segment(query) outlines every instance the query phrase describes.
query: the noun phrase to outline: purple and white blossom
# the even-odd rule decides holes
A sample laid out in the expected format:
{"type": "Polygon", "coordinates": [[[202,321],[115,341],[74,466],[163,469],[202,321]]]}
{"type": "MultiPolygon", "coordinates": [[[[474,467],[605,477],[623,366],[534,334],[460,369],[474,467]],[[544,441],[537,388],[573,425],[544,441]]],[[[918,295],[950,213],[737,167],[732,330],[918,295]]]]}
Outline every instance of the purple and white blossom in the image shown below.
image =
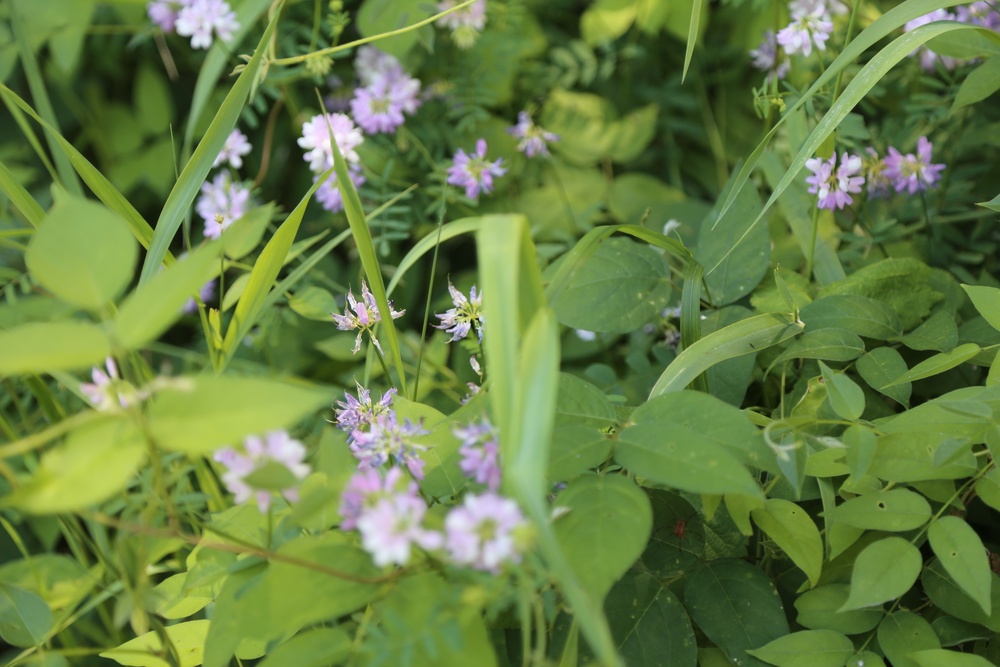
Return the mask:
{"type": "MultiPolygon", "coordinates": [[[[924,44],[909,54],[910,56],[919,55],[921,66],[925,71],[933,71],[936,62],[940,62],[945,69],[952,70],[962,62],[960,59],[937,54],[924,44]]],[[[904,31],[908,32],[928,23],[945,20],[957,20],[956,15],[944,9],[939,9],[907,22],[904,26],[904,31]]]]}
{"type": "Polygon", "coordinates": [[[462,458],[459,465],[465,475],[477,482],[485,485],[491,491],[499,490],[501,479],[501,470],[499,462],[499,442],[496,430],[485,416],[480,424],[470,424],[464,427],[457,427],[452,430],[453,434],[463,441],[459,451],[462,458]]]}
{"type": "Polygon", "coordinates": [[[850,10],[846,5],[838,0],[792,0],[789,4],[789,12],[792,17],[817,12],[821,14],[842,15],[847,14],[850,10]]]}
{"type": "Polygon", "coordinates": [[[449,282],[448,289],[452,297],[453,307],[449,309],[443,314],[434,315],[441,320],[441,324],[434,326],[452,335],[448,342],[457,341],[466,337],[473,328],[477,331],[479,343],[482,342],[484,319],[482,308],[482,294],[478,293],[474,284],[471,288],[468,299],[449,282]]]}
{"type": "Polygon", "coordinates": [[[147,12],[151,21],[166,33],[173,33],[175,29],[175,25],[180,12],[185,5],[189,4],[190,0],[155,0],[147,4],[147,12]]]}
{"type": "Polygon", "coordinates": [[[88,401],[96,410],[105,412],[127,407],[141,400],[144,396],[131,385],[120,378],[115,360],[110,356],[105,359],[105,368],[94,367],[91,372],[92,383],[81,383],[80,389],[88,401]]]}
{"type": "Polygon", "coordinates": [[[396,388],[391,388],[383,394],[379,401],[372,401],[370,389],[357,384],[358,399],[345,391],[345,400],[336,404],[341,407],[335,411],[336,423],[341,430],[350,433],[358,430],[362,431],[369,430],[378,416],[390,412],[393,399],[397,392],[396,388]]]}
{"type": "MultiPolygon", "coordinates": [[[[358,329],[358,333],[353,351],[355,354],[360,350],[362,335],[367,331],[372,342],[381,354],[381,347],[373,332],[374,324],[381,322],[381,316],[374,296],[370,291],[363,278],[362,280],[361,301],[356,300],[351,289],[346,296],[347,304],[344,314],[330,313],[339,330],[348,331],[358,329]]],[[[392,310],[392,304],[390,300],[389,307],[390,316],[395,319],[405,314],[405,309],[401,311],[392,310]]]]}
{"type": "Polygon", "coordinates": [[[404,75],[397,78],[379,78],[367,87],[357,89],[351,103],[352,113],[358,125],[369,134],[394,132],[405,121],[404,112],[409,108],[415,109],[419,102],[420,81],[404,75]]]}
{"type": "Polygon", "coordinates": [[[298,497],[297,484],[308,476],[311,470],[308,464],[304,463],[306,449],[302,443],[291,438],[286,431],[272,431],[262,437],[250,436],[245,439],[241,450],[229,447],[218,450],[214,455],[214,460],[225,466],[226,470],[222,475],[222,481],[230,492],[234,494],[236,504],[242,504],[253,498],[261,512],[266,512],[270,507],[272,492],[277,491],[289,501],[296,501],[298,497]],[[262,488],[254,486],[248,478],[253,473],[273,464],[284,467],[296,482],[282,489],[262,488]]]}
{"type": "Polygon", "coordinates": [[[886,162],[873,148],[869,147],[866,150],[866,155],[862,157],[862,167],[861,174],[865,178],[867,194],[871,197],[881,197],[887,195],[891,184],[889,179],[886,174],[886,162]]]}
{"type": "Polygon", "coordinates": [[[234,32],[238,30],[240,25],[236,19],[236,15],[226,0],[184,0],[174,24],[177,34],[186,37],[191,37],[191,48],[209,48],[213,40],[213,31],[219,39],[227,42],[232,41],[234,32]]]}
{"type": "Polygon", "coordinates": [[[861,171],[862,161],[858,155],[848,155],[845,151],[840,157],[840,164],[838,168],[836,154],[825,160],[821,158],[812,158],[806,161],[806,167],[814,173],[805,180],[810,185],[808,192],[818,195],[818,209],[841,209],[854,201],[850,194],[860,193],[865,178],[856,174],[861,171]]]}
{"type": "Polygon", "coordinates": [[[357,76],[363,86],[369,86],[379,79],[392,78],[404,73],[402,66],[399,60],[390,54],[384,52],[374,46],[364,45],[358,49],[354,64],[357,76]]]}
{"type": "Polygon", "coordinates": [[[440,548],[444,540],[440,533],[423,528],[421,524],[427,509],[426,503],[418,496],[407,494],[397,494],[378,500],[374,506],[362,512],[355,523],[361,535],[363,548],[371,554],[375,565],[386,566],[391,564],[404,565],[409,561],[413,544],[427,550],[440,548]]]}
{"type": "Polygon", "coordinates": [[[533,122],[530,115],[527,111],[520,111],[518,117],[518,123],[511,127],[507,128],[507,132],[520,140],[516,149],[530,158],[538,155],[549,156],[548,143],[558,141],[559,135],[545,130],[533,122]]]}
{"type": "Polygon", "coordinates": [[[211,182],[205,182],[201,188],[201,194],[196,204],[196,210],[205,222],[205,238],[218,238],[226,228],[245,214],[248,208],[251,193],[250,189],[241,183],[233,180],[227,172],[218,173],[211,182]]]}
{"type": "Polygon", "coordinates": [[[357,521],[364,512],[375,505],[380,500],[396,494],[405,494],[418,497],[418,485],[398,467],[391,467],[383,477],[379,469],[370,469],[356,472],[349,481],[342,493],[339,511],[342,518],[340,527],[345,530],[354,530],[357,526],[357,521]]]}
{"type": "Polygon", "coordinates": [[[370,425],[369,430],[365,431],[358,429],[351,433],[349,448],[359,461],[358,470],[364,470],[380,467],[392,460],[399,465],[405,466],[414,478],[423,479],[424,462],[418,454],[427,448],[415,442],[415,438],[430,433],[419,423],[414,423],[407,419],[400,423],[394,411],[391,410],[378,415],[370,425]]]}
{"type": "Polygon", "coordinates": [[[487,144],[485,139],[479,139],[476,144],[476,152],[470,156],[461,149],[457,150],[452,167],[448,168],[447,183],[464,187],[468,198],[473,200],[479,197],[480,192],[488,193],[493,190],[493,178],[503,176],[507,170],[502,165],[502,158],[492,162],[486,161],[487,144]]]}
{"type": "Polygon", "coordinates": [[[783,52],[779,62],[779,46],[774,30],[769,30],[765,32],[763,41],[757,48],[750,51],[751,63],[755,68],[768,72],[768,79],[783,79],[791,69],[790,59],[783,52]]]}
{"type": "Polygon", "coordinates": [[[966,23],[983,27],[995,31],[1000,30],[1000,11],[994,8],[994,3],[982,1],[974,2],[967,6],[962,6],[955,8],[956,20],[966,23]]]}
{"type": "Polygon", "coordinates": [[[783,47],[786,54],[793,55],[800,52],[807,57],[811,54],[814,46],[819,51],[825,50],[827,41],[833,30],[833,24],[828,13],[815,9],[792,14],[792,22],[776,34],[776,42],[783,47]]]}
{"type": "MultiPolygon", "coordinates": [[[[480,32],[484,29],[486,22],[486,0],[478,0],[471,5],[443,16],[438,22],[442,26],[450,29],[455,43],[460,49],[467,49],[473,46],[480,32]]],[[[444,12],[460,4],[464,0],[443,0],[436,5],[439,12],[444,12]]]]}
{"type": "MultiPolygon", "coordinates": [[[[325,210],[335,213],[343,210],[344,206],[342,193],[340,189],[336,174],[332,173],[317,189],[315,193],[315,198],[325,210]]],[[[359,187],[367,181],[357,165],[349,165],[348,170],[348,175],[355,188],[359,187]]],[[[318,175],[314,177],[314,183],[319,177],[318,175]]]]}
{"type": "Polygon", "coordinates": [[[521,562],[521,551],[516,534],[527,527],[527,523],[515,501],[490,493],[479,495],[466,495],[463,504],[452,509],[445,519],[446,547],[453,563],[498,574],[504,564],[521,562]]]}
{"type": "Polygon", "coordinates": [[[304,156],[313,172],[320,173],[333,166],[333,147],[331,141],[331,135],[345,159],[348,163],[357,164],[360,159],[355,149],[365,141],[361,130],[357,128],[351,118],[341,113],[328,113],[314,116],[302,126],[302,135],[297,141],[298,145],[307,151],[304,156]]]}
{"type": "Polygon", "coordinates": [[[946,165],[942,163],[932,163],[932,144],[925,136],[921,136],[918,141],[916,155],[910,153],[903,155],[896,149],[892,147],[888,148],[889,153],[885,160],[885,176],[892,182],[897,193],[906,190],[911,194],[929,189],[935,185],[946,165]]]}
{"type": "Polygon", "coordinates": [[[218,167],[224,163],[228,162],[233,169],[238,169],[242,168],[243,162],[243,156],[248,154],[253,149],[247,138],[239,129],[234,129],[230,134],[225,143],[223,148],[213,164],[213,168],[218,167]]]}

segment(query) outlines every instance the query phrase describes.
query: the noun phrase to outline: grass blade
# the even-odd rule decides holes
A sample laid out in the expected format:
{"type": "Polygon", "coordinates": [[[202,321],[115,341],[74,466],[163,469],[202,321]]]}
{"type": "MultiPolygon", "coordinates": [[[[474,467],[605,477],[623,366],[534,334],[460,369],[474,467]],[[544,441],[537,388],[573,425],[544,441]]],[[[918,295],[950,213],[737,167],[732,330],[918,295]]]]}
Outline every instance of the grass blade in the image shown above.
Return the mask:
{"type": "Polygon", "coordinates": [[[685,59],[682,74],[682,83],[684,82],[692,59],[694,50],[698,35],[703,2],[703,0],[693,0],[692,7],[692,12],[690,20],[685,55],[685,59]]]}
{"type": "Polygon", "coordinates": [[[482,224],[482,217],[472,217],[457,220],[446,224],[442,226],[439,240],[437,230],[430,233],[415,244],[400,262],[387,288],[387,294],[391,294],[401,281],[405,274],[423,255],[432,250],[439,241],[443,242],[462,235],[478,231],[482,224]]]}
{"type": "Polygon", "coordinates": [[[145,284],[156,273],[186,213],[190,208],[224,144],[236,123],[258,75],[266,48],[277,23],[277,12],[263,35],[252,57],[243,70],[224,101],[205,135],[199,143],[191,159],[185,166],[168,196],[156,225],[155,231],[141,270],[139,285],[145,284]]]}
{"type": "Polygon", "coordinates": [[[26,189],[17,182],[6,166],[0,161],[0,187],[3,191],[32,227],[38,228],[45,213],[42,208],[26,189]]]}

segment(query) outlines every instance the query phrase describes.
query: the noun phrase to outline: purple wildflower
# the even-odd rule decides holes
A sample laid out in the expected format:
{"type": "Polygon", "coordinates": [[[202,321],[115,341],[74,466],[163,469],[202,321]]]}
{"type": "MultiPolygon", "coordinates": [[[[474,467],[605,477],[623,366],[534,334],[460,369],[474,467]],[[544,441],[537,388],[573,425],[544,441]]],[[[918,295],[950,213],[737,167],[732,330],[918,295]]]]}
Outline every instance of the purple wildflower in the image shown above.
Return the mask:
{"type": "MultiPolygon", "coordinates": [[[[210,280],[199,289],[199,296],[203,304],[206,303],[215,296],[216,280],[210,280]]],[[[186,314],[192,314],[197,312],[198,308],[198,302],[194,297],[190,297],[181,308],[182,312],[186,314]]]]}
{"type": "Polygon", "coordinates": [[[480,344],[482,340],[484,320],[482,310],[482,293],[477,294],[476,287],[472,285],[469,298],[467,298],[449,282],[448,288],[453,300],[453,308],[449,309],[443,314],[434,315],[443,321],[435,327],[444,330],[452,335],[448,342],[457,341],[466,337],[472,328],[475,328],[480,344]]]}
{"type": "Polygon", "coordinates": [[[515,502],[492,493],[481,495],[467,495],[462,505],[451,509],[445,520],[446,544],[450,557],[455,564],[468,566],[493,573],[499,573],[501,566],[506,563],[518,563],[522,557],[515,534],[528,525],[515,502]]]}
{"type": "Polygon", "coordinates": [[[191,0],[155,0],[147,4],[147,12],[151,21],[162,29],[166,33],[173,33],[178,16],[181,10],[191,0]]]}
{"type": "Polygon", "coordinates": [[[242,451],[229,447],[218,450],[213,458],[227,468],[222,477],[222,481],[230,492],[234,494],[236,503],[241,504],[254,497],[260,512],[266,512],[270,506],[272,490],[276,490],[289,501],[298,500],[297,483],[307,477],[311,468],[303,462],[307,451],[302,443],[292,439],[286,431],[272,431],[262,437],[250,436],[244,440],[242,451]],[[256,487],[247,479],[252,473],[276,464],[286,469],[296,481],[286,488],[278,489],[256,487]]]}
{"type": "Polygon", "coordinates": [[[983,27],[995,31],[1000,30],[1000,12],[993,8],[990,2],[979,1],[971,3],[968,7],[962,6],[956,8],[956,19],[962,22],[983,27]]]}
{"type": "MultiPolygon", "coordinates": [[[[363,278],[362,281],[362,301],[356,300],[351,289],[346,296],[347,302],[344,315],[330,313],[339,330],[349,331],[358,328],[358,334],[353,350],[355,354],[359,351],[363,333],[367,331],[372,342],[378,350],[382,351],[380,345],[374,335],[373,330],[374,325],[380,322],[381,318],[375,298],[368,288],[363,278]]],[[[405,310],[399,311],[392,310],[392,302],[389,301],[389,311],[393,320],[405,314],[405,310]]]]}
{"type": "Polygon", "coordinates": [[[338,113],[328,113],[314,116],[302,126],[302,136],[297,141],[298,145],[307,150],[303,158],[309,162],[313,172],[320,173],[333,166],[333,149],[331,141],[331,134],[346,161],[357,165],[360,159],[355,149],[364,141],[363,135],[348,116],[338,113]]]}
{"type": "Polygon", "coordinates": [[[456,152],[453,165],[448,168],[448,174],[447,183],[465,187],[466,195],[469,199],[476,199],[480,192],[488,193],[493,190],[493,178],[503,176],[507,171],[502,165],[502,158],[492,162],[486,161],[487,144],[485,139],[479,139],[476,144],[476,152],[470,156],[460,149],[456,152]]]}
{"type": "Polygon", "coordinates": [[[216,175],[213,181],[204,183],[201,188],[201,195],[196,204],[196,210],[205,222],[205,238],[218,238],[226,228],[245,214],[249,203],[251,193],[249,189],[241,183],[233,181],[228,173],[223,172],[216,175]]]}
{"type": "Polygon", "coordinates": [[[359,461],[358,470],[365,470],[382,466],[392,459],[398,464],[406,466],[415,479],[423,479],[423,461],[417,452],[425,450],[425,446],[417,444],[413,439],[431,433],[424,429],[420,423],[413,423],[407,420],[400,424],[394,411],[390,410],[377,416],[371,424],[368,431],[354,430],[351,435],[350,449],[359,461]]]}
{"type": "Polygon", "coordinates": [[[917,155],[910,153],[903,155],[893,147],[889,147],[889,154],[885,159],[885,177],[891,180],[896,191],[900,192],[905,189],[911,194],[931,188],[940,178],[940,173],[946,166],[942,163],[932,163],[932,144],[922,135],[917,142],[917,155]]]}
{"type": "Polygon", "coordinates": [[[530,158],[536,155],[549,156],[548,143],[558,141],[559,136],[540,127],[533,122],[529,113],[525,111],[520,111],[518,117],[518,123],[514,126],[507,128],[507,132],[520,140],[516,149],[530,158]]]}
{"type": "Polygon", "coordinates": [[[379,500],[397,494],[419,495],[416,482],[406,477],[404,472],[399,467],[391,467],[383,478],[378,469],[369,469],[355,473],[349,481],[342,493],[339,512],[342,517],[340,527],[345,530],[354,530],[357,526],[357,521],[366,509],[373,507],[379,500]]]}
{"type": "Polygon", "coordinates": [[[336,403],[341,408],[335,411],[337,425],[341,430],[350,433],[356,430],[370,429],[377,416],[390,411],[393,399],[397,392],[394,387],[384,393],[378,402],[372,402],[370,390],[357,383],[358,399],[345,392],[345,401],[336,403]]]}
{"type": "Polygon", "coordinates": [[[225,143],[223,148],[213,164],[213,168],[218,167],[227,161],[233,169],[238,169],[242,168],[243,162],[242,157],[251,151],[252,147],[248,140],[247,136],[237,129],[234,129],[230,134],[225,143]]]}
{"type": "Polygon", "coordinates": [[[854,203],[850,193],[860,193],[865,178],[856,175],[861,169],[862,162],[859,156],[852,156],[844,152],[841,156],[841,167],[836,167],[837,158],[836,154],[825,160],[818,158],[813,158],[806,161],[806,165],[814,174],[805,180],[810,185],[808,192],[818,194],[818,208],[835,209],[840,209],[849,204],[854,203]]]}
{"type": "Polygon", "coordinates": [[[844,4],[838,0],[792,0],[789,4],[789,12],[792,17],[817,12],[821,14],[832,14],[843,15],[849,13],[849,8],[844,4]]]}
{"type": "MultiPolygon", "coordinates": [[[[453,39],[458,47],[462,49],[467,49],[473,46],[480,32],[484,29],[486,21],[486,0],[478,0],[471,5],[442,17],[439,21],[440,25],[451,30],[453,39]]],[[[447,11],[459,4],[461,0],[443,0],[436,5],[439,12],[447,11]]]]}
{"type": "Polygon", "coordinates": [[[497,432],[488,419],[484,418],[480,424],[470,424],[464,427],[457,427],[453,429],[452,433],[463,441],[459,451],[461,456],[460,467],[465,475],[479,483],[485,484],[490,491],[498,491],[501,480],[501,469],[499,463],[499,444],[497,432]]]}
{"type": "MultiPolygon", "coordinates": [[[[344,209],[343,196],[338,183],[336,174],[332,173],[317,189],[315,194],[315,198],[325,210],[335,213],[344,209]]],[[[348,172],[351,181],[356,189],[367,181],[359,169],[356,165],[349,165],[348,172]]],[[[314,182],[318,180],[319,176],[314,176],[314,182]]]]}
{"type": "Polygon", "coordinates": [[[361,535],[363,548],[370,553],[376,565],[381,566],[392,564],[404,565],[409,561],[412,545],[415,544],[424,549],[436,549],[442,545],[443,539],[440,533],[424,529],[421,524],[427,509],[426,503],[418,496],[407,494],[397,494],[378,500],[374,506],[362,512],[356,524],[361,535]]]}
{"type": "Polygon", "coordinates": [[[356,73],[363,86],[369,86],[379,79],[388,78],[394,78],[400,74],[404,74],[401,63],[395,57],[380,50],[376,47],[369,45],[364,45],[358,49],[354,64],[356,73]]]}
{"type": "Polygon", "coordinates": [[[881,197],[888,194],[890,183],[889,179],[886,174],[886,163],[873,148],[869,147],[866,150],[867,156],[862,158],[862,174],[867,184],[867,192],[870,197],[881,197]]]}
{"type": "Polygon", "coordinates": [[[184,5],[178,13],[175,24],[177,34],[187,37],[191,37],[191,48],[209,48],[213,40],[212,34],[213,30],[219,38],[227,42],[233,40],[233,34],[240,26],[236,19],[236,15],[226,0],[185,0],[184,5]]]}
{"type": "Polygon", "coordinates": [[[779,63],[779,45],[773,29],[765,32],[763,41],[757,48],[750,51],[753,67],[768,72],[768,79],[783,79],[791,69],[790,59],[784,53],[779,63]]]}
{"type": "Polygon", "coordinates": [[[91,372],[92,383],[81,383],[80,390],[95,409],[104,412],[116,410],[120,407],[125,408],[143,399],[144,395],[119,377],[116,361],[109,355],[106,359],[105,366],[106,372],[98,367],[94,367],[91,372]]]}
{"type": "Polygon", "coordinates": [[[825,44],[833,30],[833,24],[828,14],[817,10],[792,15],[792,22],[776,34],[776,40],[784,49],[786,54],[791,55],[800,52],[807,57],[812,53],[813,46],[820,51],[825,50],[825,44]]]}

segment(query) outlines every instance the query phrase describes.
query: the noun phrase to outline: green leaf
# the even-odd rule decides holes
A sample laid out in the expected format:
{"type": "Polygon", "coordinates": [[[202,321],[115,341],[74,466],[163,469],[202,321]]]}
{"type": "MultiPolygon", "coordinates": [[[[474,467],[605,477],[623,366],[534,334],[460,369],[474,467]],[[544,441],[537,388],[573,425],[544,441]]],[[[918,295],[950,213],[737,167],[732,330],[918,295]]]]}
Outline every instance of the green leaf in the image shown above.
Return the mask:
{"type": "Polygon", "coordinates": [[[943,444],[953,439],[949,436],[932,432],[902,431],[898,433],[888,433],[879,437],[875,456],[872,461],[869,472],[881,479],[899,482],[912,482],[939,479],[958,479],[974,475],[977,469],[976,460],[970,449],[966,449],[957,459],[945,465],[935,465],[934,457],[938,448],[943,444]]]}
{"type": "Polygon", "coordinates": [[[807,576],[812,586],[818,585],[822,568],[823,556],[823,543],[816,525],[806,512],[794,503],[783,499],[771,498],[766,501],[764,508],[751,511],[751,516],[759,528],[770,537],[807,576]]]}
{"type": "Polygon", "coordinates": [[[882,609],[865,609],[846,611],[838,611],[848,599],[850,586],[846,584],[835,583],[821,586],[804,592],[796,599],[794,604],[798,614],[796,618],[797,623],[807,628],[815,630],[825,629],[849,635],[859,634],[871,631],[881,622],[883,615],[882,609]]]}
{"type": "Polygon", "coordinates": [[[1000,195],[997,195],[992,201],[979,203],[977,205],[996,211],[1000,212],[1000,195]]]}
{"type": "Polygon", "coordinates": [[[556,409],[556,425],[577,424],[603,428],[613,426],[617,420],[613,406],[605,394],[593,384],[568,373],[560,373],[556,409]]]}
{"type": "Polygon", "coordinates": [[[157,339],[182,315],[183,306],[204,284],[217,275],[220,268],[219,256],[223,247],[217,240],[200,247],[189,256],[164,269],[147,283],[139,287],[125,299],[114,319],[117,340],[128,350],[140,348],[157,339]]]}
{"type": "Polygon", "coordinates": [[[931,507],[924,497],[907,489],[898,488],[887,491],[872,493],[852,498],[826,513],[832,519],[858,528],[894,532],[904,532],[921,527],[931,519],[931,507]]]}
{"type": "Polygon", "coordinates": [[[567,481],[604,462],[611,453],[612,442],[602,430],[615,424],[616,418],[613,407],[605,395],[595,386],[574,376],[565,373],[559,375],[559,385],[556,408],[556,424],[552,434],[551,449],[549,455],[547,475],[550,481],[567,481]]]}
{"type": "Polygon", "coordinates": [[[790,344],[782,354],[772,363],[772,367],[780,362],[792,359],[818,359],[832,361],[850,361],[864,354],[865,348],[863,341],[855,333],[842,329],[829,328],[810,331],[805,333],[790,344]]]}
{"type": "Polygon", "coordinates": [[[597,0],[584,11],[580,18],[580,34],[588,45],[595,46],[614,40],[623,35],[632,25],[636,21],[637,9],[635,0],[597,0]]]}
{"type": "Polygon", "coordinates": [[[993,467],[983,477],[979,479],[975,486],[976,495],[986,504],[995,510],[1000,511],[1000,469],[993,467]]]}
{"type": "Polygon", "coordinates": [[[959,517],[943,516],[934,521],[928,529],[928,538],[932,549],[951,578],[971,597],[979,604],[988,617],[992,612],[990,591],[991,577],[990,565],[986,550],[975,530],[959,517]]]}
{"type": "Polygon", "coordinates": [[[1000,632],[1000,614],[996,613],[1000,606],[1000,579],[995,575],[991,575],[990,591],[992,615],[984,614],[981,606],[964,592],[947,574],[942,563],[935,558],[924,571],[920,579],[923,589],[933,604],[949,615],[967,622],[984,626],[994,632],[1000,632]]]}
{"type": "Polygon", "coordinates": [[[827,328],[845,329],[863,337],[879,340],[887,340],[902,335],[903,328],[898,316],[887,306],[864,296],[852,295],[830,295],[819,298],[803,307],[800,312],[800,318],[805,324],[806,332],[827,328]]]}
{"type": "Polygon", "coordinates": [[[989,97],[1000,89],[1000,57],[995,56],[988,59],[967,75],[955,96],[951,109],[952,114],[959,109],[965,106],[976,103],[989,97]]]}
{"type": "Polygon", "coordinates": [[[913,386],[907,382],[897,384],[893,382],[907,372],[907,366],[899,352],[892,347],[884,346],[875,348],[858,359],[856,367],[860,376],[874,389],[898,402],[905,407],[909,407],[909,401],[913,386]]]}
{"type": "Polygon", "coordinates": [[[991,667],[996,664],[978,655],[943,649],[929,649],[927,650],[915,651],[908,654],[909,659],[918,667],[991,667]]]}
{"type": "Polygon", "coordinates": [[[851,479],[856,481],[861,479],[868,471],[877,451],[877,436],[873,430],[860,424],[851,424],[842,435],[842,440],[847,449],[846,456],[851,479]]]}
{"type": "Polygon", "coordinates": [[[828,399],[834,411],[841,417],[847,420],[854,421],[860,418],[865,406],[864,393],[860,387],[844,373],[832,370],[821,361],[818,361],[828,393],[828,399]]]}
{"type": "Polygon", "coordinates": [[[0,581],[39,594],[50,608],[57,611],[75,603],[97,583],[97,579],[83,566],[69,556],[43,553],[33,555],[28,558],[9,561],[0,567],[0,581]]]}
{"type": "Polygon", "coordinates": [[[952,314],[946,310],[939,310],[915,330],[898,338],[898,340],[911,349],[921,351],[929,350],[942,351],[949,351],[958,345],[959,339],[958,329],[952,314]]]}
{"type": "Polygon", "coordinates": [[[994,287],[982,286],[972,286],[963,284],[962,288],[968,295],[973,304],[979,312],[995,329],[1000,330],[1000,289],[994,287]]]}
{"type": "Polygon", "coordinates": [[[221,377],[200,376],[176,378],[170,385],[158,391],[149,409],[149,433],[157,445],[165,449],[193,454],[207,454],[218,448],[236,443],[246,436],[293,426],[303,418],[329,402],[333,392],[328,389],[270,379],[227,376],[221,377]]]}
{"type": "MultiPolygon", "coordinates": [[[[365,0],[357,14],[358,29],[363,37],[371,37],[403,28],[428,18],[434,14],[433,5],[419,0],[365,0]]],[[[402,61],[407,62],[406,55],[421,37],[421,31],[431,31],[431,27],[406,32],[392,37],[380,39],[376,47],[402,61]]]]}
{"type": "Polygon", "coordinates": [[[111,352],[111,345],[106,333],[98,325],[83,321],[62,321],[25,324],[0,333],[0,375],[9,375],[73,369],[100,364],[111,352]]]}
{"type": "Polygon", "coordinates": [[[694,48],[699,34],[699,25],[703,8],[703,0],[693,0],[692,3],[691,15],[686,44],[684,67],[682,73],[682,84],[686,77],[693,55],[694,48]]]}
{"type": "Polygon", "coordinates": [[[71,432],[64,443],[45,453],[38,471],[19,489],[4,499],[4,503],[30,513],[50,514],[80,511],[120,493],[134,477],[136,471],[146,458],[145,439],[130,418],[122,415],[92,421],[71,432]]]}
{"type": "Polygon", "coordinates": [[[324,289],[310,285],[296,292],[289,300],[289,307],[300,316],[313,320],[330,322],[331,314],[339,310],[335,299],[331,293],[324,289]]]}
{"type": "Polygon", "coordinates": [[[286,667],[292,665],[296,667],[322,667],[341,662],[349,657],[352,647],[351,637],[340,626],[331,628],[317,628],[302,632],[269,653],[260,663],[259,667],[286,667]]]}
{"type": "Polygon", "coordinates": [[[648,540],[652,526],[652,511],[646,493],[622,475],[609,475],[581,477],[571,483],[555,500],[555,506],[570,510],[554,523],[556,537],[583,585],[587,587],[597,599],[603,599],[615,581],[620,578],[641,554],[648,540]]]}
{"type": "Polygon", "coordinates": [[[663,394],[682,390],[703,372],[720,362],[747,354],[753,354],[768,347],[779,344],[802,332],[802,325],[782,315],[768,313],[751,317],[725,327],[702,338],[680,353],[660,376],[650,393],[649,399],[663,394]]]}
{"type": "Polygon", "coordinates": [[[42,598],[32,592],[4,583],[0,583],[0,636],[10,645],[21,647],[33,647],[41,644],[51,629],[53,620],[51,610],[42,598]]]}
{"type": "Polygon", "coordinates": [[[773,584],[763,572],[744,561],[728,558],[710,561],[685,579],[684,594],[685,604],[692,618],[711,641],[724,651],[733,664],[738,663],[744,667],[763,667],[765,663],[747,655],[746,650],[760,647],[789,633],[788,626],[781,601],[773,584]]]}
{"type": "Polygon", "coordinates": [[[849,638],[838,632],[827,630],[807,630],[792,633],[776,639],[758,649],[747,651],[752,655],[778,667],[798,667],[807,664],[811,667],[843,667],[846,659],[854,653],[854,645],[849,638]]]}
{"type": "Polygon", "coordinates": [[[58,198],[32,239],[25,254],[25,261],[34,278],[44,287],[60,298],[74,305],[96,311],[104,307],[124,291],[132,277],[138,249],[123,221],[102,205],[67,195],[58,198]]]}
{"type": "MultiPolygon", "coordinates": [[[[759,210],[761,202],[755,185],[748,180],[733,200],[733,204],[723,218],[718,215],[722,204],[717,205],[701,223],[695,258],[703,267],[713,267],[704,273],[704,280],[709,292],[708,296],[713,305],[720,306],[734,302],[750,294],[769,271],[770,249],[771,245],[767,228],[760,225],[755,231],[749,228],[755,212],[759,210]]],[[[723,190],[723,197],[733,185],[735,174],[723,190]]]]}
{"type": "Polygon", "coordinates": [[[847,601],[841,609],[843,611],[878,605],[901,596],[908,591],[918,578],[922,568],[922,560],[919,550],[908,541],[898,537],[887,537],[869,545],[857,556],[851,578],[851,590],[847,601]]]}
{"type": "Polygon", "coordinates": [[[878,638],[879,644],[886,656],[894,667],[919,667],[917,663],[910,659],[909,654],[914,651],[940,648],[940,643],[931,626],[924,618],[914,613],[906,611],[899,611],[887,616],[880,625],[878,631],[878,638]]]}
{"type": "Polygon", "coordinates": [[[226,256],[234,260],[240,259],[254,250],[260,242],[275,212],[276,206],[272,203],[263,206],[254,208],[247,212],[225,229],[221,237],[226,256]]]}
{"type": "Polygon", "coordinates": [[[888,258],[866,266],[854,272],[842,280],[820,289],[820,297],[835,295],[853,295],[865,297],[885,305],[898,316],[904,330],[913,329],[928,316],[933,305],[944,299],[944,294],[937,290],[932,281],[934,273],[930,267],[915,258],[888,258]]]}
{"type": "Polygon", "coordinates": [[[663,257],[651,248],[625,238],[607,238],[576,270],[565,289],[553,299],[552,306],[560,322],[571,327],[601,332],[628,333],[655,319],[668,304],[671,294],[669,267],[663,257]]]}
{"type": "Polygon", "coordinates": [[[980,352],[981,348],[973,343],[966,343],[955,348],[951,351],[937,354],[918,364],[892,382],[890,386],[914,381],[937,375],[960,365],[973,358],[980,352]]]}
{"type": "Polygon", "coordinates": [[[195,620],[165,627],[166,633],[181,660],[180,665],[176,665],[171,661],[159,656],[166,654],[160,636],[156,631],[149,632],[107,651],[101,652],[100,656],[117,662],[122,665],[138,667],[196,667],[202,664],[203,648],[210,626],[210,620],[195,620]]]}

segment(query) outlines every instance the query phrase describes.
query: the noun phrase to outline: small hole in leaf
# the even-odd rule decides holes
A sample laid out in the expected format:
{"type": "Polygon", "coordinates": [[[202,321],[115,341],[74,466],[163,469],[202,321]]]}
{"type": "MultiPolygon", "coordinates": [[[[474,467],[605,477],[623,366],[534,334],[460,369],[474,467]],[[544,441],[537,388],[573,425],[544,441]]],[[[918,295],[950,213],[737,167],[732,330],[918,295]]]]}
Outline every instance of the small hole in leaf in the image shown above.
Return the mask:
{"type": "Polygon", "coordinates": [[[876,504],[878,508],[883,510],[886,509],[886,506],[884,502],[880,501],[876,504]]]}

